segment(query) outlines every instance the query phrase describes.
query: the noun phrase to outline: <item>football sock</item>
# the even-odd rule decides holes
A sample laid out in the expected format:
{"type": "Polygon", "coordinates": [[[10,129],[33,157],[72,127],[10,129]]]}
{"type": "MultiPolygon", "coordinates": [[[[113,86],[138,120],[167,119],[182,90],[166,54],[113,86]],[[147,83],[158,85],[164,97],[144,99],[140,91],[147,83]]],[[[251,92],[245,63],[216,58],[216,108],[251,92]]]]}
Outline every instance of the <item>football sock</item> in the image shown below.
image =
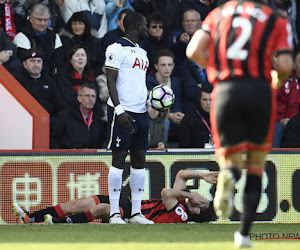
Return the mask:
{"type": "Polygon", "coordinates": [[[122,180],[123,169],[119,169],[112,166],[111,165],[109,172],[108,179],[109,191],[110,211],[110,215],[112,215],[116,213],[119,213],[119,202],[121,190],[122,180]]]}
{"type": "Polygon", "coordinates": [[[245,236],[249,235],[249,233],[252,222],[254,219],[257,207],[258,206],[261,194],[261,189],[262,185],[261,176],[259,176],[255,174],[249,174],[248,172],[247,177],[246,185],[245,187],[243,199],[243,213],[241,217],[241,224],[239,232],[241,233],[241,235],[245,236]]]}
{"type": "Polygon", "coordinates": [[[88,209],[87,211],[68,216],[69,217],[53,219],[53,222],[56,223],[87,223],[93,221],[93,217],[90,211],[88,209]]]}
{"type": "Polygon", "coordinates": [[[141,202],[144,189],[145,175],[145,169],[135,169],[131,167],[130,174],[130,186],[131,190],[132,208],[131,215],[142,212],[141,211],[141,202]]]}
{"type": "Polygon", "coordinates": [[[240,179],[241,175],[241,171],[237,168],[233,166],[230,167],[224,168],[230,170],[232,173],[234,177],[235,183],[240,179]]]}
{"type": "MultiPolygon", "coordinates": [[[[50,214],[53,218],[59,218],[59,216],[55,207],[47,207],[47,208],[31,213],[28,216],[28,222],[31,223],[38,222],[42,222],[44,221],[44,217],[46,214],[50,214]]],[[[60,210],[62,211],[61,208],[60,210]]]]}

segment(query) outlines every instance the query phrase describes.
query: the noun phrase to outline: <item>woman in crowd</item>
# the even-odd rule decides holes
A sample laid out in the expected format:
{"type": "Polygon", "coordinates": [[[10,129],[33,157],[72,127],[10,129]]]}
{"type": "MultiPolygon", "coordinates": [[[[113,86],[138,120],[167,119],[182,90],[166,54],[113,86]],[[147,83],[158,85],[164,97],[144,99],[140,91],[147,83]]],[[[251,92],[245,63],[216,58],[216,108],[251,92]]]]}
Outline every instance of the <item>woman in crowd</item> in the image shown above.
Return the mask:
{"type": "Polygon", "coordinates": [[[65,26],[65,30],[62,34],[61,38],[65,52],[66,58],[69,53],[70,48],[77,44],[86,48],[90,58],[89,57],[90,66],[93,72],[95,78],[102,73],[102,66],[105,60],[104,59],[102,50],[101,45],[101,40],[92,35],[91,26],[90,22],[86,15],[82,12],[75,12],[71,17],[65,26]]]}
{"type": "MultiPolygon", "coordinates": [[[[56,80],[57,86],[66,100],[70,107],[77,104],[77,94],[80,87],[81,86],[86,83],[90,83],[94,84],[99,93],[99,89],[97,84],[95,84],[95,79],[89,64],[89,58],[88,54],[87,49],[80,45],[74,45],[70,50],[66,64],[65,70],[60,70],[56,76],[56,80]]],[[[97,102],[94,108],[100,108],[98,104],[99,100],[97,98],[97,102]]]]}

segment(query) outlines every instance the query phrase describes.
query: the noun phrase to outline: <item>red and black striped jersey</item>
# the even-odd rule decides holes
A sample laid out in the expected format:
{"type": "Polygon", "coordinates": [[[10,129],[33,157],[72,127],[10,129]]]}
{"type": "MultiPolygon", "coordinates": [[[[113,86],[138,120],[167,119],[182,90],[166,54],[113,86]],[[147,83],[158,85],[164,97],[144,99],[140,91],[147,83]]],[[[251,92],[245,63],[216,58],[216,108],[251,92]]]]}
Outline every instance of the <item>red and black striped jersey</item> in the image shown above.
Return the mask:
{"type": "Polygon", "coordinates": [[[213,83],[221,81],[239,78],[259,78],[271,80],[272,58],[277,51],[291,51],[292,47],[292,38],[291,27],[287,19],[281,16],[266,5],[259,1],[237,1],[233,0],[228,2],[212,11],[203,22],[202,29],[208,32],[212,39],[209,46],[209,53],[207,70],[208,76],[208,80],[213,83]]]}
{"type": "Polygon", "coordinates": [[[142,200],[141,209],[142,214],[148,219],[149,219],[156,223],[187,223],[188,221],[188,217],[186,209],[186,203],[184,198],[180,199],[178,199],[178,203],[177,204],[172,210],[168,211],[167,211],[164,203],[162,199],[158,199],[142,200]]]}

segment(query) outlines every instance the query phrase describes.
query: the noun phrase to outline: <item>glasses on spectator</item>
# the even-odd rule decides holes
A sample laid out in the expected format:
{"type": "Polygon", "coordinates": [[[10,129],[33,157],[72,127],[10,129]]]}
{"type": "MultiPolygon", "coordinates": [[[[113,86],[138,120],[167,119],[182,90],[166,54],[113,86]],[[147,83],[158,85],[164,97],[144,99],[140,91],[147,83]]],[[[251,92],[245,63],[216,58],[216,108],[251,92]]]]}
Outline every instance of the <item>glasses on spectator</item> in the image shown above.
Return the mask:
{"type": "Polygon", "coordinates": [[[47,19],[43,19],[37,18],[33,16],[30,16],[38,22],[38,23],[42,23],[43,22],[48,23],[50,19],[49,18],[47,19]]]}
{"type": "Polygon", "coordinates": [[[95,99],[96,97],[96,95],[93,95],[88,94],[84,95],[80,95],[78,96],[82,96],[86,98],[91,98],[95,99]]]}
{"type": "Polygon", "coordinates": [[[155,29],[159,28],[160,29],[164,28],[162,27],[164,26],[160,25],[156,24],[158,25],[151,25],[150,28],[155,29]]]}
{"type": "Polygon", "coordinates": [[[193,23],[200,22],[200,20],[192,19],[190,20],[182,20],[186,23],[192,22],[193,23]]]}

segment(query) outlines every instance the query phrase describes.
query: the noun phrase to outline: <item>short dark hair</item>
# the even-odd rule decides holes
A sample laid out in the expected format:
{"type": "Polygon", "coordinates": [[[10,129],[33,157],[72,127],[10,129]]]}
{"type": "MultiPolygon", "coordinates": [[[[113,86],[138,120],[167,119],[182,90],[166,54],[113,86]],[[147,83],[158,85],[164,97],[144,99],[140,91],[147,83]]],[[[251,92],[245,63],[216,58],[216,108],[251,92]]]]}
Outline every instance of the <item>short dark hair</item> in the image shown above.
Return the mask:
{"type": "Polygon", "coordinates": [[[138,24],[142,22],[144,18],[144,17],[141,13],[137,12],[131,12],[126,15],[123,21],[123,25],[125,30],[126,31],[131,28],[136,28],[136,24],[138,24]]]}
{"type": "Polygon", "coordinates": [[[158,50],[155,55],[155,62],[153,63],[157,64],[160,57],[165,56],[171,57],[173,60],[174,61],[175,61],[175,57],[174,53],[169,49],[167,48],[163,48],[159,50],[158,50]]]}
{"type": "Polygon", "coordinates": [[[206,208],[201,208],[200,214],[192,214],[188,213],[188,221],[191,221],[201,223],[212,221],[216,219],[216,215],[214,211],[213,205],[213,201],[210,201],[209,204],[210,205],[206,208]]]}
{"type": "Polygon", "coordinates": [[[88,38],[92,36],[91,33],[91,24],[88,18],[84,13],[82,10],[81,12],[77,12],[73,13],[73,14],[65,26],[65,28],[69,33],[73,34],[72,26],[72,22],[83,22],[85,24],[85,28],[84,32],[82,36],[88,38]]]}
{"type": "Polygon", "coordinates": [[[131,9],[123,9],[118,15],[118,20],[121,20],[122,15],[126,14],[126,15],[134,11],[130,10],[131,9]]]}
{"type": "Polygon", "coordinates": [[[202,92],[208,93],[208,94],[212,93],[213,88],[212,84],[211,86],[206,86],[202,87],[201,92],[201,94],[202,96],[202,92]]]}
{"type": "Polygon", "coordinates": [[[153,13],[147,16],[147,21],[149,26],[151,22],[158,23],[162,23],[162,25],[164,21],[162,15],[160,13],[156,12],[153,13]]]}
{"type": "Polygon", "coordinates": [[[92,83],[86,83],[82,85],[81,85],[78,91],[78,95],[80,95],[82,91],[83,88],[88,88],[94,90],[97,95],[97,91],[95,85],[92,83]]]}

